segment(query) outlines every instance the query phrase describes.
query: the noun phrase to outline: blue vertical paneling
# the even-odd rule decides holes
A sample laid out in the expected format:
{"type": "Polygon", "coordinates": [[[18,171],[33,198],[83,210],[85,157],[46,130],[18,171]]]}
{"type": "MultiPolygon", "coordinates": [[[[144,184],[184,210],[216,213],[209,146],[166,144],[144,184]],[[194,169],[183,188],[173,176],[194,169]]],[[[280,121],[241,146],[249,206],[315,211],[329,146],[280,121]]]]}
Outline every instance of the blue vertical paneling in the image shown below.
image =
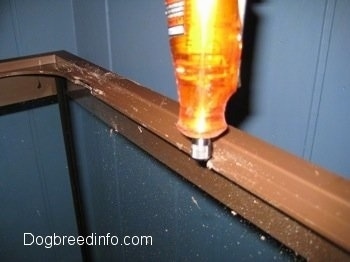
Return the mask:
{"type": "MultiPolygon", "coordinates": [[[[18,50],[18,55],[25,55],[64,49],[72,52],[76,52],[76,47],[73,17],[73,12],[70,0],[57,1],[49,0],[50,1],[42,0],[29,1],[23,0],[14,0],[10,1],[7,1],[7,5],[2,1],[1,5],[4,5],[5,11],[11,9],[11,24],[8,24],[16,35],[16,44],[13,46],[17,46],[18,50]]],[[[9,52],[8,57],[13,56],[9,52]]]]}
{"type": "Polygon", "coordinates": [[[170,56],[165,16],[164,0],[144,1],[140,0],[130,1],[123,0],[113,1],[84,1],[84,7],[81,0],[73,0],[76,25],[78,48],[78,54],[92,61],[101,65],[106,65],[108,60],[108,67],[118,73],[151,88],[152,89],[172,98],[177,99],[176,90],[170,56]],[[109,56],[107,60],[106,55],[109,56]],[[106,53],[110,50],[109,54],[106,53]]]}
{"type": "Polygon", "coordinates": [[[325,1],[264,1],[250,6],[257,18],[255,43],[243,43],[248,45],[254,44],[254,55],[252,63],[250,87],[251,113],[241,127],[246,131],[296,154],[301,155],[303,151],[305,133],[307,129],[309,104],[312,99],[312,91],[317,62],[322,26],[322,22],[325,5],[325,1]]]}
{"type": "Polygon", "coordinates": [[[14,24],[15,20],[13,18],[10,2],[10,0],[4,0],[0,2],[0,40],[1,38],[0,45],[0,59],[9,57],[13,57],[18,56],[19,53],[17,45],[15,28],[14,24]]]}
{"type": "Polygon", "coordinates": [[[113,64],[113,70],[119,73],[172,98],[176,98],[176,90],[171,63],[169,50],[165,16],[164,13],[164,0],[145,1],[141,0],[119,0],[117,1],[109,1],[109,17],[111,40],[111,45],[113,64]]]}
{"type": "Polygon", "coordinates": [[[350,8],[350,2],[346,0],[337,0],[334,5],[333,15],[330,21],[332,26],[327,39],[327,55],[325,63],[325,69],[322,76],[322,93],[320,94],[319,107],[317,113],[317,118],[314,141],[311,156],[312,161],[319,163],[336,172],[350,178],[350,164],[349,160],[350,152],[350,60],[350,32],[349,28],[350,8]]]}
{"type": "Polygon", "coordinates": [[[99,65],[112,70],[111,60],[111,56],[109,48],[110,44],[108,36],[109,33],[107,25],[108,10],[106,1],[98,1],[90,0],[88,1],[78,0],[73,1],[75,25],[77,44],[77,50],[79,55],[99,65]]]}
{"type": "Polygon", "coordinates": [[[306,134],[303,155],[306,159],[311,159],[315,139],[315,135],[317,128],[317,124],[320,107],[320,102],[324,85],[324,76],[326,71],[327,65],[329,48],[330,44],[331,34],[333,27],[333,20],[335,12],[336,1],[328,1],[323,15],[323,21],[320,42],[318,52],[318,57],[316,65],[316,72],[314,78],[312,99],[310,103],[309,117],[308,126],[306,134]]]}
{"type": "MultiPolygon", "coordinates": [[[[0,225],[0,261],[63,261],[67,259],[79,260],[80,256],[79,247],[59,247],[50,249],[34,245],[24,247],[24,233],[31,233],[37,236],[46,236],[55,233],[61,235],[77,235],[76,227],[68,174],[67,165],[57,104],[45,107],[1,116],[0,121],[0,196],[1,202],[0,225]]],[[[27,243],[31,240],[27,238],[27,243]]]]}

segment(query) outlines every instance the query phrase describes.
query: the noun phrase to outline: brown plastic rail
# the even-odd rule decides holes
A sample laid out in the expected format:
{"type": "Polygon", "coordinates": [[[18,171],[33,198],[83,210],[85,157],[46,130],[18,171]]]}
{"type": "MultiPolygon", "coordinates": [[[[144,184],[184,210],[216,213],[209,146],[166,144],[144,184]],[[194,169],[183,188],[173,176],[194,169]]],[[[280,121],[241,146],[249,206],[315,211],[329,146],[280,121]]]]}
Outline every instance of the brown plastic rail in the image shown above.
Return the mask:
{"type": "MultiPolygon", "coordinates": [[[[65,78],[68,82],[68,92],[73,99],[111,126],[115,132],[119,132],[169,167],[230,208],[233,215],[240,215],[308,260],[321,261],[350,261],[350,181],[318,166],[310,163],[237,129],[230,127],[227,132],[213,143],[213,155],[204,168],[189,157],[190,141],[179,133],[175,127],[178,109],[178,103],[129,80],[64,51],[0,61],[0,78],[30,75],[45,75],[65,78]]],[[[27,92],[23,97],[23,101],[29,100],[27,92]]],[[[0,104],[11,102],[2,101],[0,96],[0,104]]]]}

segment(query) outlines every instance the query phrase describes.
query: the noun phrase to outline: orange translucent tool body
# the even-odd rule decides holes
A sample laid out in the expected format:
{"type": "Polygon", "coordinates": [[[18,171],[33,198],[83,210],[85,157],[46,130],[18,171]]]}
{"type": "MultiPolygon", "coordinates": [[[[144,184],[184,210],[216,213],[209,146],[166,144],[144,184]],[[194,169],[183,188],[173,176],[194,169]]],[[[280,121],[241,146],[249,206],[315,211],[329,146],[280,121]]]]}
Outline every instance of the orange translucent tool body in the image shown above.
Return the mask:
{"type": "Polygon", "coordinates": [[[238,4],[236,0],[166,0],[168,23],[168,30],[170,38],[170,46],[174,64],[180,108],[177,126],[181,133],[191,138],[207,139],[216,137],[226,130],[227,126],[224,113],[228,99],[237,90],[242,45],[241,38],[241,22],[239,16],[238,4]]]}

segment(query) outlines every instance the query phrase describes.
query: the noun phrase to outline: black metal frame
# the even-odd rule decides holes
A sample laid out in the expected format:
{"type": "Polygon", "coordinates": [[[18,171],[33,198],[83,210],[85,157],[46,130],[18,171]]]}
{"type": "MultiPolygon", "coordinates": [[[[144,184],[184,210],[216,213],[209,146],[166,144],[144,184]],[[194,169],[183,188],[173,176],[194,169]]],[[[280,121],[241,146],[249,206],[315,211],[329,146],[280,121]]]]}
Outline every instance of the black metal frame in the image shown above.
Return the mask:
{"type": "MultiPolygon", "coordinates": [[[[58,77],[56,80],[57,95],[61,121],[63,137],[64,139],[65,147],[69,173],[70,183],[73,199],[75,215],[77,223],[78,231],[79,236],[87,237],[90,231],[89,231],[87,223],[86,214],[85,216],[86,207],[83,196],[81,190],[81,183],[80,172],[79,174],[76,158],[76,152],[74,144],[73,132],[72,128],[71,117],[69,102],[69,98],[67,94],[67,80],[63,78],[58,77]]],[[[87,245],[80,245],[83,261],[87,262],[92,261],[91,246],[87,245]]]]}

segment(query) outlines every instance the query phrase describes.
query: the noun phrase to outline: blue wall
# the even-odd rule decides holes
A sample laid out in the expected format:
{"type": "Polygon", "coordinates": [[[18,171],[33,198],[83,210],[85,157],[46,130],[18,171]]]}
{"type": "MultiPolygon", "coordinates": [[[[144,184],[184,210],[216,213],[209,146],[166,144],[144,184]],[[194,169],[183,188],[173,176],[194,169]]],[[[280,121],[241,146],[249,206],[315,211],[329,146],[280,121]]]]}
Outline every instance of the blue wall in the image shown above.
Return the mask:
{"type": "Polygon", "coordinates": [[[26,0],[1,0],[0,5],[0,59],[37,53],[64,49],[71,52],[76,52],[76,41],[74,23],[72,8],[72,4],[70,0],[55,1],[53,0],[36,0],[32,1],[26,0]]]}

